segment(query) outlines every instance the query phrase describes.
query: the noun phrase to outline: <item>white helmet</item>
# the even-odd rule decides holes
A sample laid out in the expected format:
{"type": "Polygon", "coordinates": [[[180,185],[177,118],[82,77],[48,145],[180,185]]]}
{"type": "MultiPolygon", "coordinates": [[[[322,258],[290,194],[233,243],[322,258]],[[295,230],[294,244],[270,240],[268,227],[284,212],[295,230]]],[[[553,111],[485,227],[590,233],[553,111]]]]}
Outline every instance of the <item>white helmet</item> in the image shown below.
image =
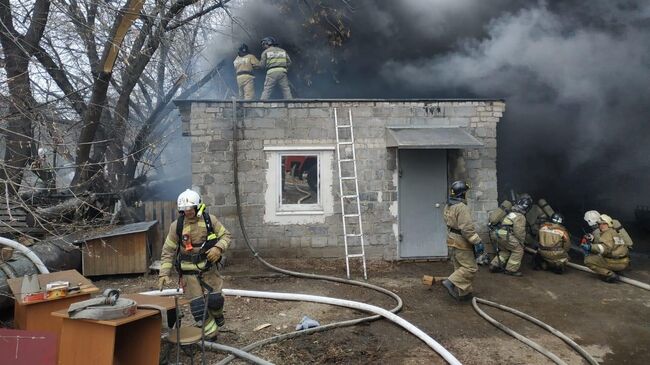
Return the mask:
{"type": "Polygon", "coordinates": [[[599,211],[591,210],[586,212],[584,216],[584,220],[587,222],[589,226],[593,226],[597,225],[599,218],[600,220],[600,215],[599,211]]]}
{"type": "Polygon", "coordinates": [[[47,150],[46,148],[40,147],[42,148],[38,148],[37,153],[39,157],[40,158],[44,158],[46,156],[47,150]]]}
{"type": "Polygon", "coordinates": [[[200,196],[197,192],[187,189],[179,195],[177,201],[177,206],[179,211],[183,211],[189,209],[193,207],[197,207],[201,202],[200,196]]]}
{"type": "Polygon", "coordinates": [[[599,224],[606,224],[611,227],[613,226],[613,219],[609,216],[605,214],[601,214],[598,221],[599,224]]]}

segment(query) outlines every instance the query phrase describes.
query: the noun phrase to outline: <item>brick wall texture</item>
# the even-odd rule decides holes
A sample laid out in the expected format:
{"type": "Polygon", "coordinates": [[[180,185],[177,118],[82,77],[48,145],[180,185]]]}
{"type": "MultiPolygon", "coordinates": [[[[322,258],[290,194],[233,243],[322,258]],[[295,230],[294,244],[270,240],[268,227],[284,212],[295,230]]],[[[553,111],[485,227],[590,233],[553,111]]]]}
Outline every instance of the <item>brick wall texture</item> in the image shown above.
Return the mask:
{"type": "Polygon", "coordinates": [[[234,235],[232,250],[235,254],[246,249],[239,226],[233,182],[233,122],[241,128],[237,145],[241,207],[247,234],[252,244],[265,256],[306,257],[344,257],[343,236],[338,195],[338,177],[335,157],[332,165],[335,214],[325,217],[323,224],[301,224],[279,225],[264,222],[267,157],[264,147],[302,145],[336,145],[336,140],[332,108],[337,108],[340,117],[352,109],[359,182],[367,257],[372,258],[397,259],[397,239],[396,235],[398,187],[395,183],[397,153],[394,148],[386,148],[385,135],[387,126],[459,127],[467,131],[483,143],[485,148],[448,151],[449,179],[464,178],[471,182],[472,188],[468,196],[468,202],[477,222],[487,222],[487,211],[497,208],[497,125],[505,109],[505,102],[497,100],[475,101],[296,101],[275,102],[237,102],[234,114],[232,102],[216,101],[179,101],[183,132],[191,141],[192,184],[199,188],[204,201],[234,235]],[[459,167],[460,161],[464,161],[464,168],[459,167]]]}

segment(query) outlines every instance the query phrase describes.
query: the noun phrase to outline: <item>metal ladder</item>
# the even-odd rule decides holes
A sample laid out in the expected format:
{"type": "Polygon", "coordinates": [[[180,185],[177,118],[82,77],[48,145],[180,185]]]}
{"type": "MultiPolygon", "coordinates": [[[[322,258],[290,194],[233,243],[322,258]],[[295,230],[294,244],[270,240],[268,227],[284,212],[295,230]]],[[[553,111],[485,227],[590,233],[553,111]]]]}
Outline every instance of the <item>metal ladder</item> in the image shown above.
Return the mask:
{"type": "Polygon", "coordinates": [[[365,250],[359,194],[358,179],[351,108],[348,112],[349,121],[345,124],[339,124],[337,112],[337,108],[333,108],[334,116],[337,146],[337,155],[340,193],[341,211],[344,237],[346,268],[347,278],[350,279],[350,274],[349,259],[358,257],[362,258],[364,279],[367,280],[367,276],[365,250]],[[360,249],[360,252],[350,253],[350,246],[360,249]],[[356,206],[356,211],[352,212],[346,211],[346,204],[349,210],[356,206]],[[349,240],[356,241],[357,244],[350,244],[349,240]],[[349,130],[349,133],[343,132],[349,130]],[[356,224],[357,229],[354,228],[356,224]]]}

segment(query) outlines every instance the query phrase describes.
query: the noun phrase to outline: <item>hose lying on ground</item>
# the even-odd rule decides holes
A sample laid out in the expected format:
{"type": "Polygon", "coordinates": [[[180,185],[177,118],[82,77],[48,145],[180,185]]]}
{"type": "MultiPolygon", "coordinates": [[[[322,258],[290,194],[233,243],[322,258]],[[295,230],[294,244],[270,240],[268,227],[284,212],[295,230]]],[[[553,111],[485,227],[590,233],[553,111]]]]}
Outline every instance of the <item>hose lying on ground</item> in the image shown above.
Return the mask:
{"type": "Polygon", "coordinates": [[[511,329],[497,321],[488,315],[478,307],[477,302],[478,298],[474,297],[472,300],[472,304],[475,310],[479,315],[498,328],[512,336],[536,350],[542,354],[547,357],[555,363],[561,365],[568,365],[554,354],[535,342],[520,334],[511,329]]]}
{"type": "Polygon", "coordinates": [[[274,364],[258,357],[236,348],[224,345],[206,341],[204,346],[208,349],[216,351],[226,352],[234,355],[238,357],[260,365],[272,365],[274,364]]]}
{"type": "MultiPolygon", "coordinates": [[[[416,336],[438,353],[450,364],[461,364],[455,357],[431,337],[407,321],[391,312],[379,307],[365,303],[336,298],[321,296],[303,294],[245,290],[229,289],[222,289],[222,294],[226,296],[234,296],[296,301],[305,301],[340,306],[373,313],[381,316],[400,326],[416,336]]],[[[146,295],[178,295],[180,292],[176,289],[168,289],[161,291],[152,291],[140,293],[146,295]]],[[[242,351],[249,351],[243,347],[242,351]]],[[[307,331],[298,331],[304,333],[307,331]]]]}
{"type": "Polygon", "coordinates": [[[512,308],[480,298],[475,297],[472,302],[474,309],[484,318],[499,328],[514,336],[510,331],[515,332],[504,326],[491,318],[486,318],[487,314],[479,309],[476,303],[478,302],[484,304],[509,312],[529,321],[545,329],[561,339],[584,357],[590,365],[598,365],[598,362],[587,352],[580,346],[563,333],[543,322],[527,314],[512,308]],[[498,326],[495,322],[499,324],[498,326]]]}
{"type": "MultiPolygon", "coordinates": [[[[644,289],[650,291],[650,284],[649,284],[636,280],[623,276],[619,275],[619,280],[622,282],[644,289]]],[[[566,265],[573,268],[586,272],[596,274],[595,272],[587,267],[570,262],[567,262],[566,265]]],[[[525,247],[525,251],[532,254],[536,254],[538,252],[530,247],[525,247]]]]}

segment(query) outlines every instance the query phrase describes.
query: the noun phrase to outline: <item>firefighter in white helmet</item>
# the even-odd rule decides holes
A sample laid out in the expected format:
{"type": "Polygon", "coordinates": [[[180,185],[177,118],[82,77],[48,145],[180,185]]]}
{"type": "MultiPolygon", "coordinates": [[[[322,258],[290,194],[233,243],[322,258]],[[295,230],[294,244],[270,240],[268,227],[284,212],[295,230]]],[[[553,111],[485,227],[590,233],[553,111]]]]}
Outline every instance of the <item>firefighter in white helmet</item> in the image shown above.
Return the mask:
{"type": "Polygon", "coordinates": [[[206,338],[214,338],[218,330],[224,323],[223,311],[224,299],[221,293],[223,282],[217,270],[217,264],[230,244],[231,235],[215,216],[207,213],[198,192],[188,189],[179,195],[177,202],[179,217],[176,221],[172,222],[162,249],[159,282],[159,289],[172,282],[170,277],[173,266],[179,274],[179,286],[183,287],[185,296],[190,302],[191,311],[197,324],[204,327],[203,332],[206,338]]]}
{"type": "Polygon", "coordinates": [[[585,254],[584,262],[586,266],[598,274],[603,281],[610,283],[616,282],[619,278],[617,272],[624,270],[629,266],[629,251],[624,239],[620,235],[613,227],[614,225],[612,218],[605,214],[601,214],[597,222],[600,233],[594,243],[582,243],[581,247],[585,254]]]}

